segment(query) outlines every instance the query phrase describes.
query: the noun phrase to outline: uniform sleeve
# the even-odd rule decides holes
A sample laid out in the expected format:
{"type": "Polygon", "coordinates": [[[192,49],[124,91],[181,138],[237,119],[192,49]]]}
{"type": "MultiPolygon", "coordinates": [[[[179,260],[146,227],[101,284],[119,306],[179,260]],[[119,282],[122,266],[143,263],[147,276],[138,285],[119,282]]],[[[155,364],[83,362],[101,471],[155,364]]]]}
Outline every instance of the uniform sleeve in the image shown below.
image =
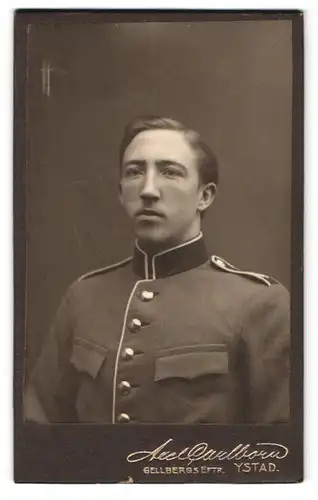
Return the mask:
{"type": "Polygon", "coordinates": [[[243,336],[247,357],[246,361],[248,392],[246,400],[246,416],[249,423],[271,423],[288,422],[290,406],[289,398],[290,364],[290,303],[288,291],[281,285],[273,285],[268,288],[264,288],[250,299],[245,312],[245,319],[243,325],[243,336]]]}
{"type": "Polygon", "coordinates": [[[26,421],[31,421],[40,423],[51,422],[76,422],[75,399],[77,387],[76,386],[76,372],[69,362],[71,354],[72,344],[72,287],[69,288],[59,307],[54,321],[50,331],[46,339],[41,353],[31,374],[24,393],[24,416],[26,421]]]}

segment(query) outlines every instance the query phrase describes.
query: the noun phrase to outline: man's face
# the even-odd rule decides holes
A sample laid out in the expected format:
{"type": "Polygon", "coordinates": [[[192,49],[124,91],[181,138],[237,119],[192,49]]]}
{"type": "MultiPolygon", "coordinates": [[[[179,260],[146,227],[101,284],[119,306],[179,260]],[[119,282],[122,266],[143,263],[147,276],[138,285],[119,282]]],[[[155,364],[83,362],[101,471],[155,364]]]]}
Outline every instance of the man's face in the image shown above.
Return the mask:
{"type": "Polygon", "coordinates": [[[123,158],[121,185],[121,201],[131,219],[134,223],[135,233],[138,239],[146,244],[164,247],[169,244],[177,244],[196,236],[200,229],[200,207],[202,210],[203,196],[198,174],[196,154],[185,138],[183,132],[167,130],[150,130],[139,133],[131,142],[125,151],[123,158]]]}

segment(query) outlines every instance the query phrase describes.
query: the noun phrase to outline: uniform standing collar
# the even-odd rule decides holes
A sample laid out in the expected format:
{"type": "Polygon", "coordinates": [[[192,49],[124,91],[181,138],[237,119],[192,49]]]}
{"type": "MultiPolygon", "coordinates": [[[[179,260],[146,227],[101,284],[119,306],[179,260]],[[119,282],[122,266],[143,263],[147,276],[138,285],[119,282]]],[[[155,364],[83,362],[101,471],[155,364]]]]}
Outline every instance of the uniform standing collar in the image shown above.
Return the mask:
{"type": "Polygon", "coordinates": [[[154,279],[161,278],[189,270],[199,266],[208,260],[208,256],[204,242],[202,232],[198,236],[186,242],[166,250],[150,256],[139,247],[138,242],[135,243],[133,262],[133,269],[136,274],[143,279],[154,279]]]}

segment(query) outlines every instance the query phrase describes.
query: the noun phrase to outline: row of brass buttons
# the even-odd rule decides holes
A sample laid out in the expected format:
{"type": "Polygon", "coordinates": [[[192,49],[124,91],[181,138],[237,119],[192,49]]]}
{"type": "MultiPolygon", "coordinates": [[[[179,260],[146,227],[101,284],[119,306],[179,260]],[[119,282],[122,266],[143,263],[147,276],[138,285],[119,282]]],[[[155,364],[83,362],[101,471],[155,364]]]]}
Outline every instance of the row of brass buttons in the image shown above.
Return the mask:
{"type": "MultiPolygon", "coordinates": [[[[137,318],[133,318],[129,323],[128,328],[131,333],[136,333],[141,329],[142,325],[141,321],[137,318]]],[[[120,391],[125,395],[129,394],[131,390],[131,384],[127,381],[121,381],[118,386],[120,391]]],[[[154,297],[154,293],[151,291],[143,290],[140,294],[141,300],[145,302],[151,301],[154,297]]],[[[131,348],[125,348],[122,354],[122,358],[127,360],[133,358],[134,354],[134,350],[131,348]]],[[[120,413],[117,417],[117,421],[121,423],[126,423],[130,421],[130,416],[125,413],[120,413]]]]}

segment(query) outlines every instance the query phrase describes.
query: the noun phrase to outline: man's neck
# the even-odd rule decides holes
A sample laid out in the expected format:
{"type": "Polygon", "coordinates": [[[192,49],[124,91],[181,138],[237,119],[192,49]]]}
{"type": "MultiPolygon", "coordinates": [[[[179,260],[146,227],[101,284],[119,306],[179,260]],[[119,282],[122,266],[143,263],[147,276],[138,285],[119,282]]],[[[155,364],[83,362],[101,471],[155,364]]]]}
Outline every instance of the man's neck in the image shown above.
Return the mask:
{"type": "Polygon", "coordinates": [[[155,279],[162,278],[190,270],[203,264],[208,260],[208,255],[205,246],[202,233],[200,233],[195,237],[173,246],[169,245],[169,248],[166,248],[151,255],[139,247],[138,242],[136,242],[135,247],[133,261],[133,269],[136,275],[143,279],[155,279]]]}
{"type": "Polygon", "coordinates": [[[166,252],[175,248],[181,247],[198,239],[202,237],[202,232],[200,231],[195,235],[185,239],[174,239],[166,240],[160,243],[147,240],[143,240],[137,239],[136,244],[139,249],[150,257],[166,252]]]}

